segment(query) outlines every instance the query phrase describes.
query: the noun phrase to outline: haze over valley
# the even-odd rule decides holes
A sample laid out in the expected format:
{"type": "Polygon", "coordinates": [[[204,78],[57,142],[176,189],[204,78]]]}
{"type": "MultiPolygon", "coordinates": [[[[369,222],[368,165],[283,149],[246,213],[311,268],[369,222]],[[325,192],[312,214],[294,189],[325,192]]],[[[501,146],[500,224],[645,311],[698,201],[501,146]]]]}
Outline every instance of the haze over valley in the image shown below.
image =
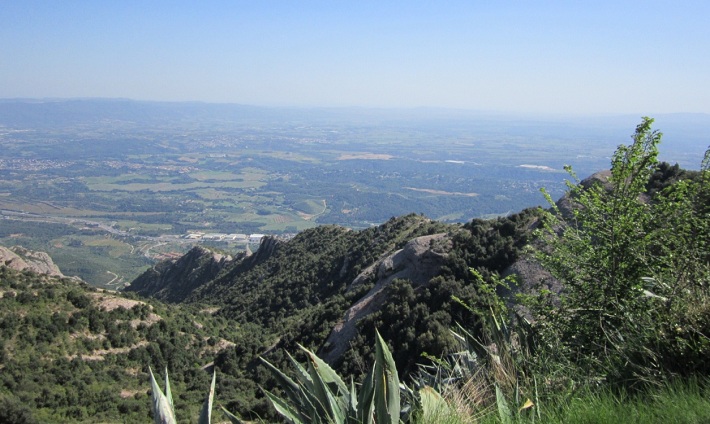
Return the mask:
{"type": "MultiPolygon", "coordinates": [[[[79,276],[94,285],[120,287],[156,260],[177,256],[199,242],[233,251],[245,249],[251,235],[254,250],[261,234],[288,238],[304,229],[328,223],[356,229],[377,225],[394,216],[416,213],[444,222],[467,222],[474,218],[501,216],[545,203],[539,189],[545,186],[554,197],[561,195],[567,175],[563,165],[572,165],[581,178],[609,166],[609,152],[628,138],[628,129],[637,117],[616,116],[580,119],[489,114],[433,109],[388,110],[376,109],[283,109],[196,103],[165,103],[102,99],[68,100],[0,100],[0,209],[2,213],[0,244],[18,245],[49,252],[66,274],[79,276]]],[[[663,159],[689,167],[697,166],[703,150],[699,129],[710,121],[706,115],[667,115],[657,120],[667,128],[663,159]]]]}

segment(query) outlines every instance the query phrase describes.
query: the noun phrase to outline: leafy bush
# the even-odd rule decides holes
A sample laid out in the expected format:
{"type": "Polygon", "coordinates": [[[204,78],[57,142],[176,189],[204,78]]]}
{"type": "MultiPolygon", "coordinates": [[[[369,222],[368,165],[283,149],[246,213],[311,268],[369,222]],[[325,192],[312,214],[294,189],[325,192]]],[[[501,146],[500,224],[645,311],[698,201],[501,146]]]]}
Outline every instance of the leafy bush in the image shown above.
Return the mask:
{"type": "Polygon", "coordinates": [[[606,181],[594,181],[589,184],[569,183],[568,197],[572,204],[570,215],[563,221],[563,213],[548,196],[553,211],[546,215],[545,227],[541,234],[545,247],[538,252],[540,260],[564,286],[558,297],[546,291],[536,306],[537,324],[541,345],[560,364],[565,363],[575,367],[577,377],[587,376],[586,382],[609,382],[624,386],[646,381],[659,381],[669,373],[707,373],[710,369],[699,360],[709,353],[710,307],[709,228],[710,150],[706,153],[700,174],[693,180],[683,180],[667,186],[651,197],[645,192],[649,181],[657,168],[657,147],[662,134],[651,129],[652,119],[644,118],[637,127],[631,146],[619,146],[612,159],[611,173],[606,181]]]}

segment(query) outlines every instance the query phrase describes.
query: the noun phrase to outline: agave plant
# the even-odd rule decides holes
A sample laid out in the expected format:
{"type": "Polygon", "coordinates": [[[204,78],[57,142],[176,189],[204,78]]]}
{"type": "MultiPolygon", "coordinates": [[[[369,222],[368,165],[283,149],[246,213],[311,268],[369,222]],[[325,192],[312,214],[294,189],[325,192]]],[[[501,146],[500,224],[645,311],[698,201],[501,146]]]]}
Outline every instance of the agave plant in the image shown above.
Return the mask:
{"type": "MultiPolygon", "coordinates": [[[[167,369],[165,373],[165,392],[162,391],[158,384],[150,367],[149,366],[150,379],[152,391],[152,408],[155,424],[177,424],[174,407],[167,369]]],[[[214,370],[209,393],[204,403],[199,417],[198,424],[211,424],[211,413],[215,389],[216,373],[214,370]]],[[[231,421],[234,423],[241,423],[241,421],[231,421]]]]}
{"type": "Polygon", "coordinates": [[[528,398],[524,397],[520,382],[533,384],[530,388],[538,405],[536,378],[525,375],[526,366],[525,362],[534,347],[530,323],[525,319],[516,315],[518,321],[512,330],[507,324],[504,316],[498,316],[491,310],[489,315],[482,318],[485,330],[482,337],[477,337],[459,325],[457,331],[452,331],[453,335],[461,344],[464,349],[461,353],[469,360],[457,362],[457,365],[465,365],[457,370],[459,376],[465,379],[476,374],[486,379],[495,389],[495,396],[499,417],[503,423],[511,423],[524,414],[535,420],[540,418],[540,409],[528,398]],[[516,408],[510,409],[511,401],[516,408]]]}
{"type": "Polygon", "coordinates": [[[307,355],[308,361],[304,366],[289,355],[295,369],[295,381],[267,361],[262,359],[278,382],[284,393],[282,398],[266,390],[264,392],[278,413],[291,423],[295,424],[326,423],[349,424],[361,423],[372,424],[399,423],[401,410],[400,399],[400,384],[394,361],[386,344],[378,332],[376,336],[376,355],[374,364],[358,391],[351,378],[350,384],[345,383],[330,366],[305,347],[299,346],[307,355]]]}

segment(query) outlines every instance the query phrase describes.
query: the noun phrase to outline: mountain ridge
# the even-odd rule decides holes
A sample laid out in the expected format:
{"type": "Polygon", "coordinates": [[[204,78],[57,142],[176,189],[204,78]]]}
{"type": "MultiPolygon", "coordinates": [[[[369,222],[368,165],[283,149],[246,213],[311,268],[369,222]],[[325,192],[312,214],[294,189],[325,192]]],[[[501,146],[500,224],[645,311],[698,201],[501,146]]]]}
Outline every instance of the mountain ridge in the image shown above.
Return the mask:
{"type": "Polygon", "coordinates": [[[9,248],[0,246],[0,264],[17,271],[25,271],[25,270],[39,274],[45,274],[58,277],[65,277],[49,255],[45,252],[32,251],[21,246],[13,246],[9,248]]]}

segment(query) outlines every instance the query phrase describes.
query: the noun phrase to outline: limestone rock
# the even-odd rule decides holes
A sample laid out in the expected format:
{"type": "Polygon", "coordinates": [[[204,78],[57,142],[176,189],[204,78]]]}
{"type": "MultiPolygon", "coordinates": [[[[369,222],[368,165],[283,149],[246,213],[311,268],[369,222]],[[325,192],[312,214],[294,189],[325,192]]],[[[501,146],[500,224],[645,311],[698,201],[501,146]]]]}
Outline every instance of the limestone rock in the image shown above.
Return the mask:
{"type": "Polygon", "coordinates": [[[28,270],[36,273],[49,275],[53,276],[64,277],[59,268],[48,254],[44,252],[31,251],[20,246],[15,246],[8,248],[0,246],[0,264],[15,270],[21,271],[28,270]]]}
{"type": "Polygon", "coordinates": [[[356,325],[359,320],[380,308],[387,301],[386,288],[396,279],[402,279],[409,280],[413,286],[418,287],[425,285],[437,274],[444,262],[451,243],[446,233],[419,237],[408,242],[404,248],[384,257],[364,270],[353,281],[347,290],[351,290],[369,280],[374,279],[376,284],[370,291],[347,310],[344,316],[333,329],[325,343],[330,348],[321,353],[324,360],[331,363],[338,359],[345,351],[357,333],[356,325]]]}

